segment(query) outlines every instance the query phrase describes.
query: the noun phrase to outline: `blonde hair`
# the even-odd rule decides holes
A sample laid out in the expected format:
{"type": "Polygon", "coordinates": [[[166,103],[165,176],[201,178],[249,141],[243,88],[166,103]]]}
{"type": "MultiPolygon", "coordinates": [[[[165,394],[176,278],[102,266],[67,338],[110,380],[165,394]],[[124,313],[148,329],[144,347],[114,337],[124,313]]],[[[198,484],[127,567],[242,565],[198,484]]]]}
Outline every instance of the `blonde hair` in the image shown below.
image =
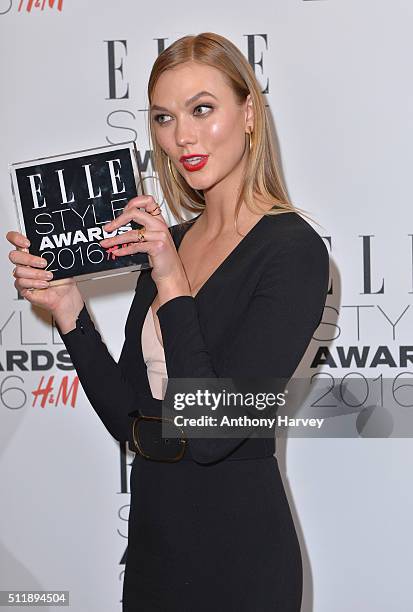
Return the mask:
{"type": "MultiPolygon", "coordinates": [[[[303,210],[294,206],[290,200],[282,179],[277,158],[273,144],[271,129],[261,88],[249,63],[239,49],[226,38],[215,33],[207,32],[180,38],[162,52],[157,58],[152,68],[148,83],[148,99],[151,106],[155,86],[162,73],[186,62],[193,61],[219,69],[241,105],[251,94],[254,116],[254,123],[248,165],[239,191],[234,220],[235,224],[243,201],[251,212],[259,214],[280,214],[288,212],[299,212],[308,217],[303,210]],[[256,198],[267,204],[273,204],[273,208],[262,210],[256,203],[256,198]]],[[[153,162],[163,194],[172,213],[179,222],[185,222],[182,210],[200,214],[205,208],[205,201],[202,193],[193,189],[180,173],[174,173],[175,181],[168,167],[168,157],[156,141],[153,123],[149,112],[149,131],[153,155],[153,162]]]]}

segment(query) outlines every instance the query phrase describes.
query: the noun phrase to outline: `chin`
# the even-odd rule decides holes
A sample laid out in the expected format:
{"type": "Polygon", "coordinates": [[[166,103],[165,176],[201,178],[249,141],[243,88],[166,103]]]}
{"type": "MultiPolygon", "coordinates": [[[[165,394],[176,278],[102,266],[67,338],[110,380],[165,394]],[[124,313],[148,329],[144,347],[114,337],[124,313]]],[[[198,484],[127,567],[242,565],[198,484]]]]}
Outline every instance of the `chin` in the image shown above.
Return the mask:
{"type": "Polygon", "coordinates": [[[210,180],[197,180],[199,181],[193,180],[188,180],[186,177],[186,181],[191,188],[198,191],[202,190],[201,191],[209,189],[213,184],[210,180]]]}

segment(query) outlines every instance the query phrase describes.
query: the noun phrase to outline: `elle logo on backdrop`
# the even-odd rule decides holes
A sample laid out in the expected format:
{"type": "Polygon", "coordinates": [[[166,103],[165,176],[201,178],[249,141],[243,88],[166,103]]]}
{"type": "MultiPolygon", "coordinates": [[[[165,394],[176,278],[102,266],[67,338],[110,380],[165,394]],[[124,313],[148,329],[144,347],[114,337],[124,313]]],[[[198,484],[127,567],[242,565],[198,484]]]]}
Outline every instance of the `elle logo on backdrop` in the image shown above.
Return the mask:
{"type": "MultiPolygon", "coordinates": [[[[128,75],[128,54],[134,42],[126,39],[111,39],[103,41],[106,45],[108,77],[108,95],[105,100],[117,104],[119,100],[126,100],[133,103],[133,93],[136,87],[140,89],[142,85],[140,81],[130,82],[128,75]]],[[[112,145],[122,143],[126,141],[133,141],[137,142],[140,130],[146,129],[142,121],[142,115],[147,113],[148,108],[126,107],[123,103],[121,108],[113,108],[107,113],[106,122],[112,133],[106,135],[106,141],[112,145]]],[[[268,33],[249,33],[243,35],[244,41],[245,55],[249,63],[259,79],[263,94],[269,94],[270,90],[269,76],[265,74],[264,60],[269,48],[268,33]]],[[[151,151],[146,151],[142,160],[139,152],[139,167],[142,173],[147,173],[148,162],[152,165],[151,151]]],[[[156,44],[155,50],[158,56],[166,49],[169,38],[165,37],[153,38],[156,44]]],[[[137,71],[131,70],[132,75],[137,71]]]]}

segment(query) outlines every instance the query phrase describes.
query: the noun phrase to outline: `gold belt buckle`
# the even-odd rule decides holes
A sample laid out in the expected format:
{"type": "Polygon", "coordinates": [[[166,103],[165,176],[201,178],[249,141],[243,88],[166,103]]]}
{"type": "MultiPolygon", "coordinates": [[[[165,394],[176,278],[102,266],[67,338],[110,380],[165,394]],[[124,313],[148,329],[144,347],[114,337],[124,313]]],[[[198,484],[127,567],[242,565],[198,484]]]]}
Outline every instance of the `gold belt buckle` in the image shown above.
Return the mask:
{"type": "Polygon", "coordinates": [[[175,425],[171,419],[161,417],[140,415],[140,416],[134,418],[132,425],[132,435],[134,444],[141,456],[147,459],[155,461],[175,462],[181,460],[186,450],[187,439],[183,429],[175,425]],[[179,453],[175,456],[168,458],[159,458],[152,456],[144,451],[137,430],[137,424],[142,421],[170,422],[171,423],[180,430],[181,434],[180,438],[175,438],[180,444],[179,453]]]}

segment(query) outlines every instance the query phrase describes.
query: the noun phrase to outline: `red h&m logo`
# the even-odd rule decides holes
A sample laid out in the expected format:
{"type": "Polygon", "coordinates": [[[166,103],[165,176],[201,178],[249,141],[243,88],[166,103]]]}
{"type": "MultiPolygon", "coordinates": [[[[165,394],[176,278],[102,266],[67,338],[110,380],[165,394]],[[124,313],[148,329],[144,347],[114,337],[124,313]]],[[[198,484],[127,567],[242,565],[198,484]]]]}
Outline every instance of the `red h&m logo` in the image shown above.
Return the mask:
{"type": "Polygon", "coordinates": [[[63,5],[63,0],[27,0],[27,2],[24,0],[20,0],[18,8],[19,12],[23,10],[26,3],[26,11],[29,12],[34,8],[39,8],[43,11],[46,5],[50,8],[54,8],[56,3],[56,8],[60,11],[62,11],[63,5]]]}

